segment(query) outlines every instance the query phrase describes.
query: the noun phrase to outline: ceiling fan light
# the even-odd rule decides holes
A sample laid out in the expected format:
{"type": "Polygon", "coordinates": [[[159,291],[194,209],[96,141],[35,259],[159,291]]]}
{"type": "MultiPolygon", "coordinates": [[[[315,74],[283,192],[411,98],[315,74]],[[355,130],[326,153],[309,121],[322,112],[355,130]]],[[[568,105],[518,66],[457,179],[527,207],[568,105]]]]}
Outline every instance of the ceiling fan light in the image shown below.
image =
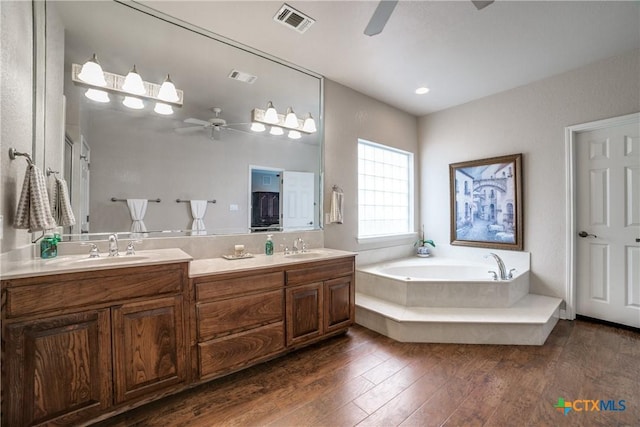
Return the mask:
{"type": "Polygon", "coordinates": [[[288,133],[288,137],[295,140],[300,139],[302,136],[300,132],[295,130],[290,130],[288,133]]]}
{"type": "Polygon", "coordinates": [[[175,102],[179,101],[179,97],[176,90],[175,86],[170,78],[168,74],[160,89],[157,98],[168,102],[175,102]]]}
{"type": "Polygon", "coordinates": [[[157,113],[163,115],[169,115],[173,114],[173,108],[169,105],[164,103],[158,102],[155,104],[154,111],[157,113]]]}
{"type": "Polygon", "coordinates": [[[256,122],[252,122],[250,130],[256,132],[262,132],[266,130],[266,128],[264,124],[256,122]]]}
{"type": "Polygon", "coordinates": [[[83,65],[81,71],[78,75],[78,78],[86,83],[97,86],[106,86],[106,82],[102,68],[98,62],[95,52],[92,57],[83,65]]]}
{"type": "Polygon", "coordinates": [[[313,133],[317,131],[317,129],[315,121],[311,115],[310,112],[306,118],[305,118],[302,130],[309,133],[313,133]]]}
{"type": "Polygon", "coordinates": [[[143,109],[144,105],[143,101],[139,98],[135,97],[125,96],[125,97],[122,103],[127,107],[133,109],[143,109]]]}
{"type": "Polygon", "coordinates": [[[264,120],[266,123],[273,124],[277,124],[279,121],[278,114],[271,101],[269,101],[267,105],[267,108],[264,116],[264,120]]]}
{"type": "Polygon", "coordinates": [[[133,68],[129,72],[126,77],[122,87],[123,90],[132,94],[140,95],[144,95],[146,92],[143,81],[141,77],[138,73],[134,64],[133,68]]]}
{"type": "Polygon", "coordinates": [[[297,128],[299,124],[298,123],[298,119],[291,107],[287,107],[287,113],[286,113],[284,125],[287,127],[292,128],[297,128]]]}
{"type": "Polygon", "coordinates": [[[95,89],[89,89],[85,92],[85,96],[89,99],[93,100],[93,101],[102,103],[106,103],[110,102],[110,99],[108,93],[104,91],[95,89]]]}
{"type": "Polygon", "coordinates": [[[272,135],[279,136],[284,134],[284,132],[282,128],[278,126],[272,126],[269,133],[272,135]]]}

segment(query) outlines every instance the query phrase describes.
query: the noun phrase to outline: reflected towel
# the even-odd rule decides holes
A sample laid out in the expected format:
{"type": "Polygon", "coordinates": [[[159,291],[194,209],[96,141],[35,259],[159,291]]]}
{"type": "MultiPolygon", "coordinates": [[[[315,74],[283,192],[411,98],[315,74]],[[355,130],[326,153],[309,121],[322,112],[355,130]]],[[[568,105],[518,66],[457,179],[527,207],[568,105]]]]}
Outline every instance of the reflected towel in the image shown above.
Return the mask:
{"type": "Polygon", "coordinates": [[[56,181],[53,190],[53,204],[54,208],[53,211],[54,218],[59,226],[72,226],[76,223],[70,201],[67,183],[64,179],[56,177],[56,181]]]}
{"type": "Polygon", "coordinates": [[[343,204],[344,194],[340,191],[334,189],[332,193],[331,199],[330,214],[330,223],[334,223],[343,224],[343,204]]]}
{"type": "Polygon", "coordinates": [[[14,223],[14,227],[20,229],[27,229],[31,232],[51,229],[56,227],[56,223],[51,213],[45,178],[41,170],[34,165],[29,165],[26,172],[21,194],[17,208],[14,223]]]}
{"type": "Polygon", "coordinates": [[[148,200],[146,199],[127,199],[127,205],[129,209],[132,222],[131,227],[132,237],[146,237],[145,233],[147,230],[145,225],[143,221],[146,211],[148,200]]]}
{"type": "Polygon", "coordinates": [[[207,200],[191,200],[190,203],[191,209],[191,213],[193,218],[192,229],[192,235],[205,235],[207,234],[205,225],[203,219],[206,212],[207,206],[207,200]]]}

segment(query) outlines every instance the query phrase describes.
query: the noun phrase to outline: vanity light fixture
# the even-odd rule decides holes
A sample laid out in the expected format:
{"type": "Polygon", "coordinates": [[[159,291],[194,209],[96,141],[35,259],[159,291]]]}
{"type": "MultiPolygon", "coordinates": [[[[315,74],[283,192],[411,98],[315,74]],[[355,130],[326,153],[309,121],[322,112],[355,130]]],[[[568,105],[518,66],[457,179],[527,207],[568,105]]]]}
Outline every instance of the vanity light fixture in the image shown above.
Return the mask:
{"type": "Polygon", "coordinates": [[[144,95],[146,92],[143,81],[141,77],[138,73],[134,63],[132,70],[130,70],[126,77],[122,87],[123,90],[132,94],[139,95],[144,95]]]}
{"type": "MultiPolygon", "coordinates": [[[[275,113],[276,117],[275,119],[272,117],[268,119],[267,116],[269,109],[273,108],[274,112],[273,104],[269,102],[267,111],[257,108],[252,110],[251,122],[254,124],[259,124],[272,126],[295,131],[306,134],[315,133],[317,130],[315,121],[309,112],[303,121],[297,117],[290,106],[288,109],[286,115],[275,113]],[[293,119],[295,116],[295,122],[293,119]]],[[[253,124],[252,126],[252,131],[254,129],[253,124]]],[[[262,129],[258,127],[255,129],[262,129]]]]}
{"type": "Polygon", "coordinates": [[[256,132],[262,132],[266,130],[265,124],[254,122],[251,124],[251,126],[250,130],[256,132]]]}
{"type": "Polygon", "coordinates": [[[126,96],[123,101],[122,103],[127,107],[133,109],[142,109],[144,108],[144,104],[141,99],[136,97],[126,96]]]}
{"type": "Polygon", "coordinates": [[[173,114],[173,109],[171,105],[164,103],[160,102],[156,102],[154,109],[155,112],[162,115],[169,115],[173,114]]]}
{"type": "Polygon", "coordinates": [[[285,126],[289,127],[290,128],[297,128],[298,126],[298,118],[291,107],[288,107],[287,110],[285,117],[285,123],[284,121],[285,126]]]}
{"type": "Polygon", "coordinates": [[[276,124],[280,121],[279,120],[278,114],[271,101],[269,101],[267,105],[267,108],[263,116],[263,121],[269,124],[276,124]]]}
{"type": "Polygon", "coordinates": [[[302,130],[309,133],[313,133],[317,131],[315,120],[313,118],[309,112],[307,116],[304,120],[304,122],[302,130]]]}
{"type": "Polygon", "coordinates": [[[295,140],[300,139],[302,135],[301,134],[299,131],[294,130],[290,130],[288,133],[288,137],[295,140]]]}
{"type": "Polygon", "coordinates": [[[107,103],[110,102],[109,96],[108,93],[102,90],[93,89],[89,88],[85,93],[85,95],[87,98],[97,102],[103,103],[107,103]]]}
{"type": "Polygon", "coordinates": [[[284,134],[284,130],[281,127],[277,126],[272,126],[269,133],[272,135],[279,136],[284,134]]]}
{"type": "Polygon", "coordinates": [[[176,90],[175,86],[168,74],[160,89],[157,97],[161,100],[171,102],[176,102],[180,99],[176,90]]]}
{"type": "Polygon", "coordinates": [[[98,62],[95,52],[90,59],[84,64],[78,74],[78,78],[84,82],[95,86],[99,86],[103,87],[107,85],[105,78],[104,73],[102,68],[98,62]]]}

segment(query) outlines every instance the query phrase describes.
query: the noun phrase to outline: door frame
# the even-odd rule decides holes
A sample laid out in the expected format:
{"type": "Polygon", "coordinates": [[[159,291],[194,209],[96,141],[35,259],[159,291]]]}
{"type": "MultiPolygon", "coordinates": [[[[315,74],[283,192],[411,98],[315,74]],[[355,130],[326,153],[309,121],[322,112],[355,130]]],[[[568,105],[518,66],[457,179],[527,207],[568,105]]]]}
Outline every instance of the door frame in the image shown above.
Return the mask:
{"type": "Polygon", "coordinates": [[[572,320],[576,318],[577,285],[576,280],[576,252],[577,240],[576,219],[577,187],[576,170],[576,154],[577,134],[610,127],[619,126],[640,122],[640,112],[621,116],[565,127],[566,195],[567,202],[566,213],[566,243],[567,241],[565,279],[566,287],[566,296],[565,300],[566,306],[562,318],[572,320]]]}

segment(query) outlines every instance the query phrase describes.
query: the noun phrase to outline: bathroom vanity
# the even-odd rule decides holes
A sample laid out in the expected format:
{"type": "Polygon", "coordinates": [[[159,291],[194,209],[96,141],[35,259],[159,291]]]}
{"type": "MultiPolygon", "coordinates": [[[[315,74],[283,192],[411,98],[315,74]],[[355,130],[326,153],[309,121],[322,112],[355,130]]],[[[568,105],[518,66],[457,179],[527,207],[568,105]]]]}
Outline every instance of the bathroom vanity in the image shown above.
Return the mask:
{"type": "Polygon", "coordinates": [[[2,406],[2,425],[11,427],[44,424],[67,425],[102,419],[210,380],[281,355],[300,347],[346,331],[354,319],[354,253],[324,249],[291,257],[279,254],[234,261],[218,258],[192,261],[189,255],[178,249],[151,251],[128,261],[126,255],[115,261],[71,257],[49,264],[42,260],[4,272],[2,283],[2,406]]]}

